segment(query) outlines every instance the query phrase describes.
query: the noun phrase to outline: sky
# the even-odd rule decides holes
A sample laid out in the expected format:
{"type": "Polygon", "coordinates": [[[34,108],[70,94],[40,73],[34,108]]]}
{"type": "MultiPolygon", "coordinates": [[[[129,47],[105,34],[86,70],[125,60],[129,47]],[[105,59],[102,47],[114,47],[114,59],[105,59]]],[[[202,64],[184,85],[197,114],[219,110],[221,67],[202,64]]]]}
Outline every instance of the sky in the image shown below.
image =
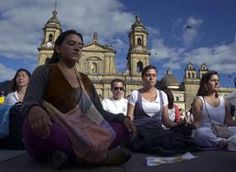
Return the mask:
{"type": "Polygon", "coordinates": [[[11,79],[18,68],[25,68],[32,72],[37,65],[38,49],[43,37],[43,27],[51,16],[56,5],[57,16],[61,23],[63,30],[71,29],[75,29],[83,34],[85,43],[89,44],[92,40],[93,33],[97,31],[99,43],[111,45],[117,52],[115,61],[118,71],[124,72],[126,66],[124,62],[126,58],[129,46],[128,34],[132,25],[135,21],[135,16],[138,15],[148,32],[148,48],[151,52],[150,63],[154,65],[158,68],[158,80],[165,74],[167,69],[171,69],[179,82],[183,81],[184,70],[187,64],[191,62],[196,70],[199,70],[202,63],[205,63],[210,70],[216,70],[220,73],[221,85],[225,87],[234,87],[234,79],[236,76],[236,13],[235,9],[236,5],[236,0],[129,0],[26,0],[0,0],[0,82],[11,79]]]}

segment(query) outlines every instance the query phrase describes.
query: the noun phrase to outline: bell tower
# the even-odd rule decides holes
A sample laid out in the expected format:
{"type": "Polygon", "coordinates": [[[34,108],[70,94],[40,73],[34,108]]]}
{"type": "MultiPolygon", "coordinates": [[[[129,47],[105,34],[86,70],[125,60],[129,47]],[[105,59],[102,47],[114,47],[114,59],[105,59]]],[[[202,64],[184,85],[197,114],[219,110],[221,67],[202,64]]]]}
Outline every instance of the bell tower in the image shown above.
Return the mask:
{"type": "Polygon", "coordinates": [[[187,67],[185,69],[185,80],[193,80],[197,79],[197,73],[193,66],[193,65],[190,61],[188,65],[187,63],[187,67]]]}
{"type": "Polygon", "coordinates": [[[53,53],[54,45],[55,41],[59,35],[60,35],[62,31],[60,22],[57,17],[57,13],[56,8],[52,13],[52,17],[48,20],[43,29],[43,39],[41,43],[39,48],[38,49],[39,53],[38,60],[38,65],[44,64],[50,57],[51,59],[51,57],[53,53]]]}
{"type": "Polygon", "coordinates": [[[127,58],[128,65],[127,65],[130,77],[131,76],[139,76],[142,71],[143,67],[146,67],[144,66],[149,65],[149,61],[150,53],[147,47],[147,38],[148,34],[146,30],[146,29],[141,21],[139,16],[136,16],[134,24],[132,24],[131,29],[129,35],[129,49],[128,53],[127,58]]]}
{"type": "Polygon", "coordinates": [[[199,73],[199,77],[201,80],[202,75],[206,73],[208,70],[207,65],[204,63],[202,63],[200,67],[199,73]]]}

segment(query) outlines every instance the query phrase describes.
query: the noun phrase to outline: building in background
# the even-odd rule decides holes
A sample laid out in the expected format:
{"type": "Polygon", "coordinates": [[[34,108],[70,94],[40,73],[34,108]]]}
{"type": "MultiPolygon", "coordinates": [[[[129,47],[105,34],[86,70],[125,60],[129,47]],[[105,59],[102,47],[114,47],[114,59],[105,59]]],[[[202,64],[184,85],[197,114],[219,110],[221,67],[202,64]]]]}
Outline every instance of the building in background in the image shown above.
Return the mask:
{"type": "MultiPolygon", "coordinates": [[[[132,91],[141,87],[142,83],[141,76],[141,72],[144,66],[149,65],[150,59],[150,52],[148,48],[148,32],[138,16],[136,16],[135,20],[131,27],[129,34],[129,48],[126,59],[127,69],[121,73],[117,71],[115,63],[116,51],[110,46],[99,43],[98,34],[94,32],[91,43],[85,45],[82,51],[82,55],[80,61],[77,65],[78,70],[88,75],[94,84],[100,97],[106,98],[111,96],[110,85],[111,80],[115,78],[120,78],[126,82],[125,96],[128,96],[132,91]]],[[[166,74],[160,81],[171,89],[174,95],[175,103],[183,110],[188,110],[197,91],[199,86],[199,82],[202,75],[204,73],[208,70],[206,64],[202,64],[199,70],[194,69],[193,65],[190,62],[185,69],[184,81],[180,83],[172,73],[171,69],[167,69],[166,74]]],[[[52,17],[48,20],[43,28],[43,39],[38,49],[39,50],[38,61],[38,65],[44,64],[52,56],[54,44],[55,41],[62,31],[61,24],[57,17],[57,11],[53,11],[52,17]]],[[[220,94],[224,95],[236,89],[224,88],[220,88],[220,94]]]]}

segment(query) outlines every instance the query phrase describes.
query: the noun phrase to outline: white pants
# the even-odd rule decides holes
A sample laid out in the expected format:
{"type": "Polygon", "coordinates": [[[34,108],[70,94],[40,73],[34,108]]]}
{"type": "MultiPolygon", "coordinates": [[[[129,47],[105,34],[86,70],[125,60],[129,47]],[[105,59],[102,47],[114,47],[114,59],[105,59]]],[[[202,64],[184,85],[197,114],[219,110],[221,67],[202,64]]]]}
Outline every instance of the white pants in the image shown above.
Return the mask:
{"type": "Polygon", "coordinates": [[[224,139],[216,136],[213,132],[211,128],[205,127],[200,127],[202,128],[198,128],[193,131],[193,137],[195,141],[200,147],[207,148],[219,148],[219,142],[223,140],[227,142],[228,140],[232,137],[236,137],[236,127],[229,127],[229,130],[233,133],[235,133],[231,137],[227,139],[224,139]]]}

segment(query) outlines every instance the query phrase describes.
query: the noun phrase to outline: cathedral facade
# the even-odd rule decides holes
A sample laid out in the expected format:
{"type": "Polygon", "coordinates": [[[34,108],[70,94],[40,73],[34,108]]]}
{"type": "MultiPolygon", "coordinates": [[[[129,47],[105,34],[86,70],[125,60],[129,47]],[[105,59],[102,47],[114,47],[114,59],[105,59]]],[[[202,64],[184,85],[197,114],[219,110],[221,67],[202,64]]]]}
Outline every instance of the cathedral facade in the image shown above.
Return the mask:
{"type": "MultiPolygon", "coordinates": [[[[150,64],[150,52],[148,48],[148,32],[138,16],[136,16],[135,20],[131,27],[129,34],[129,47],[126,60],[127,65],[127,69],[121,73],[116,70],[115,60],[116,50],[109,46],[99,43],[98,34],[94,33],[91,43],[84,45],[80,61],[77,65],[77,70],[87,74],[94,84],[99,95],[103,98],[111,96],[110,83],[115,78],[120,78],[126,82],[125,96],[128,96],[132,91],[141,87],[142,85],[141,74],[142,68],[150,64]]],[[[206,65],[202,64],[198,73],[190,62],[185,69],[184,82],[179,83],[169,68],[167,69],[166,74],[161,80],[161,82],[168,86],[173,92],[175,101],[181,109],[186,110],[189,108],[198,88],[201,75],[208,70],[206,65]]],[[[52,17],[48,20],[43,28],[43,37],[42,42],[39,47],[38,65],[44,64],[52,55],[55,41],[62,31],[61,24],[57,17],[57,12],[53,11],[52,17]]],[[[221,93],[225,94],[233,90],[221,88],[221,93]]]]}

